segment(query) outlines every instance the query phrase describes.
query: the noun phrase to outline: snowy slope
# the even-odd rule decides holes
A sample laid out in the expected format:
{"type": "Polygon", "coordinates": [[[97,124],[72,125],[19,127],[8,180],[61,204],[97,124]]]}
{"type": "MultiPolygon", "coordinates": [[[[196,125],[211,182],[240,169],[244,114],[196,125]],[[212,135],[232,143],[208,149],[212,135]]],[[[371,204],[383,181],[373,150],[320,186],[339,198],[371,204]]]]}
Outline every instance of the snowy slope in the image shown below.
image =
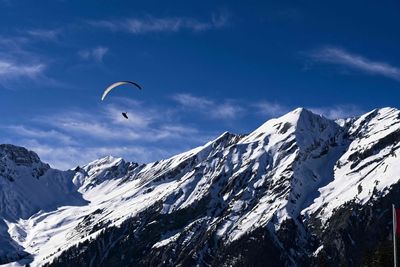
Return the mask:
{"type": "Polygon", "coordinates": [[[18,253],[25,255],[22,248],[16,239],[26,234],[25,229],[14,225],[17,221],[27,219],[32,215],[38,212],[44,212],[53,210],[60,206],[71,205],[84,205],[87,203],[76,190],[72,182],[73,172],[69,171],[65,172],[51,169],[48,164],[42,163],[36,154],[23,148],[10,145],[0,145],[0,219],[0,236],[2,237],[0,243],[0,258],[6,257],[13,258],[18,257],[18,253]],[[11,233],[11,237],[7,232],[11,233]]]}
{"type": "Polygon", "coordinates": [[[314,203],[303,212],[309,214],[317,213],[325,221],[329,218],[334,209],[355,198],[359,203],[364,204],[371,198],[374,192],[381,192],[384,194],[388,192],[391,185],[398,182],[400,178],[399,174],[400,170],[399,161],[397,157],[400,156],[400,111],[392,108],[383,108],[383,109],[371,111],[357,119],[351,126],[348,131],[350,143],[335,165],[334,172],[334,180],[326,186],[319,189],[320,196],[314,200],[314,203]]]}
{"type": "MultiPolygon", "coordinates": [[[[113,261],[126,262],[127,257],[112,258],[117,248],[132,249],[128,242],[144,235],[135,249],[142,249],[143,259],[133,259],[154,264],[161,253],[172,265],[188,261],[194,264],[216,264],[219,259],[215,251],[227,251],[249,236],[255,237],[260,230],[265,229],[272,245],[282,253],[282,264],[289,265],[317,255],[318,240],[311,242],[312,236],[307,221],[320,220],[324,227],[338,209],[350,201],[365,204],[379,192],[384,196],[398,180],[396,163],[400,138],[400,113],[397,109],[384,108],[370,112],[358,118],[335,122],[300,108],[279,118],[270,120],[248,135],[237,135],[226,132],[203,146],[161,161],[142,165],[125,161],[120,158],[106,157],[69,171],[54,170],[40,161],[35,153],[6,144],[0,147],[0,215],[4,223],[0,223],[0,257],[5,262],[22,259],[11,264],[17,266],[30,262],[32,267],[52,262],[56,265],[63,259],[73,260],[69,254],[77,245],[82,263],[86,258],[93,266],[113,261]],[[88,253],[94,243],[96,253],[88,253]],[[78,247],[85,242],[85,249],[78,247]],[[136,234],[130,238],[129,231],[136,234]],[[308,247],[310,242],[316,246],[308,247]]],[[[230,264],[238,264],[236,258],[230,264]]]]}

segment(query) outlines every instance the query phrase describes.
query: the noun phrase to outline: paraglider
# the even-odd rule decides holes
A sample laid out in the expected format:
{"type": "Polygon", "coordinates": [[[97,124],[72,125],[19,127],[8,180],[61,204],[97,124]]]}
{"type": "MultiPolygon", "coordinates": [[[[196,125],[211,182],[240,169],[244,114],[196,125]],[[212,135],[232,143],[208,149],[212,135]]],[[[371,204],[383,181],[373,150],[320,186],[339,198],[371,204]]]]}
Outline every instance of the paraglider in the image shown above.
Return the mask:
{"type": "Polygon", "coordinates": [[[136,87],[141,90],[143,88],[140,85],[134,82],[130,81],[121,81],[112,84],[108,87],[105,90],[102,96],[101,100],[103,101],[110,91],[119,86],[122,85],[126,84],[135,86],[136,87]]]}
{"type": "MultiPolygon", "coordinates": [[[[102,102],[104,100],[106,96],[110,93],[110,91],[117,87],[121,85],[127,84],[136,87],[141,90],[143,88],[140,85],[134,82],[130,81],[122,81],[111,84],[109,87],[107,87],[103,93],[102,97],[101,98],[102,102]]],[[[127,112],[122,112],[123,117],[126,119],[128,119],[128,117],[127,112]]]]}

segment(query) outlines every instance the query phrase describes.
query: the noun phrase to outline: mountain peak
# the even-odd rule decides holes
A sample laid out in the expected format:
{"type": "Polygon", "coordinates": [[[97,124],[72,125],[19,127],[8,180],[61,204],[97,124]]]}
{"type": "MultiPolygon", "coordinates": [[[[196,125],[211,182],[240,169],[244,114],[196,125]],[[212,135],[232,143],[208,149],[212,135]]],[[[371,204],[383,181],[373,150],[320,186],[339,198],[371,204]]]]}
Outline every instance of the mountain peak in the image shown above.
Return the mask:
{"type": "Polygon", "coordinates": [[[81,167],[75,169],[75,174],[73,180],[74,185],[79,188],[83,187],[83,190],[87,190],[107,180],[111,180],[113,179],[120,178],[138,166],[138,164],[131,162],[127,162],[122,158],[109,155],[91,162],[81,167]]]}
{"type": "Polygon", "coordinates": [[[293,135],[300,136],[303,132],[309,134],[310,132],[315,133],[323,132],[326,128],[332,128],[336,130],[340,127],[335,123],[335,122],[316,114],[305,108],[300,107],[278,118],[271,119],[266,122],[254,131],[247,136],[244,140],[244,142],[254,141],[265,138],[266,136],[275,135],[281,136],[278,140],[285,140],[289,135],[293,135]]]}
{"type": "Polygon", "coordinates": [[[122,158],[118,157],[110,156],[112,155],[107,155],[107,156],[97,159],[87,164],[85,167],[89,167],[89,168],[94,166],[105,165],[114,165],[119,163],[119,162],[123,160],[122,158]]]}
{"type": "Polygon", "coordinates": [[[303,112],[308,113],[306,112],[311,113],[313,113],[307,109],[303,107],[299,107],[290,112],[289,113],[298,114],[305,113],[303,112]]]}
{"type": "Polygon", "coordinates": [[[288,117],[290,116],[297,119],[295,120],[298,121],[301,119],[318,119],[322,117],[326,119],[326,118],[307,109],[303,107],[299,107],[290,112],[285,115],[284,115],[280,118],[288,117]]]}
{"type": "Polygon", "coordinates": [[[1,161],[5,161],[8,160],[13,162],[18,165],[31,166],[31,165],[36,163],[36,164],[41,162],[39,156],[34,152],[22,147],[9,144],[0,144],[0,153],[1,161]]]}
{"type": "Polygon", "coordinates": [[[96,175],[100,173],[104,173],[104,175],[107,175],[109,170],[113,170],[117,169],[121,166],[126,164],[126,162],[121,158],[114,157],[109,155],[91,162],[83,167],[82,169],[86,175],[90,177],[96,175]]]}
{"type": "Polygon", "coordinates": [[[19,177],[33,177],[38,178],[46,173],[51,167],[47,164],[42,162],[39,157],[36,153],[25,148],[9,144],[0,144],[0,176],[1,176],[12,182],[19,177]]]}

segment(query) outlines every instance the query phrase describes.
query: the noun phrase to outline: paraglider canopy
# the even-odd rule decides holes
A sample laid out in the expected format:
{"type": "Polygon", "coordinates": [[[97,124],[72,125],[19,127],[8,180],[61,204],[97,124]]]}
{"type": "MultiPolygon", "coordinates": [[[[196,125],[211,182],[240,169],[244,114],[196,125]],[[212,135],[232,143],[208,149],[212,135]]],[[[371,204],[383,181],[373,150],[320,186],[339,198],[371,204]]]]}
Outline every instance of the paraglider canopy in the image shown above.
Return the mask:
{"type": "Polygon", "coordinates": [[[134,82],[130,81],[121,81],[112,84],[108,87],[107,87],[103,93],[101,100],[103,101],[110,91],[119,86],[125,84],[134,86],[141,90],[143,88],[140,85],[134,82]]]}
{"type": "MultiPolygon", "coordinates": [[[[108,87],[107,87],[103,93],[101,100],[103,101],[110,91],[117,87],[121,85],[128,84],[126,85],[131,85],[135,87],[136,87],[141,90],[143,88],[138,84],[137,83],[130,81],[121,81],[112,84],[108,87]]],[[[128,119],[128,117],[127,112],[122,112],[123,117],[126,119],[128,119]]]]}

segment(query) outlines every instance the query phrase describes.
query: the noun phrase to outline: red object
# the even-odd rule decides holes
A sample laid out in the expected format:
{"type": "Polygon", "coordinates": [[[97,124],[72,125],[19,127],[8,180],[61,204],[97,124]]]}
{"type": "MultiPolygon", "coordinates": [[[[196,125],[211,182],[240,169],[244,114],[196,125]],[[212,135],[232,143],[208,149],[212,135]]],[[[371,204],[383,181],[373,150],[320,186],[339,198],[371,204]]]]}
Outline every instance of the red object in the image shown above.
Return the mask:
{"type": "Polygon", "coordinates": [[[400,237],[400,208],[395,208],[396,218],[396,235],[399,235],[400,237]]]}

